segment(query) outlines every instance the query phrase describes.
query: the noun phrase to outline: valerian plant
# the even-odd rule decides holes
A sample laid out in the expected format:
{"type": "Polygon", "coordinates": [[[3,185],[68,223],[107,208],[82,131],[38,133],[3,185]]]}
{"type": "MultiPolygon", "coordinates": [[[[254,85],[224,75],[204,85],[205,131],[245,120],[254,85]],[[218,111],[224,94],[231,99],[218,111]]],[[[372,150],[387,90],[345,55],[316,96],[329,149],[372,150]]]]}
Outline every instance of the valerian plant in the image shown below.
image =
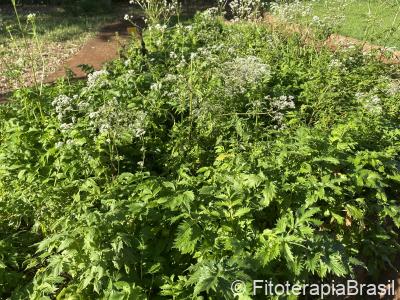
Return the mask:
{"type": "MultiPolygon", "coordinates": [[[[400,149],[398,69],[386,66],[354,49],[335,53],[305,45],[295,33],[289,35],[271,31],[267,26],[241,23],[225,24],[208,12],[197,16],[189,25],[153,26],[143,35],[149,52],[145,55],[133,44],[124,58],[110,63],[105,69],[90,74],[87,82],[60,81],[54,86],[44,87],[41,95],[30,89],[17,91],[10,102],[0,108],[0,297],[15,299],[194,299],[235,299],[230,287],[234,280],[268,279],[276,283],[321,282],[356,276],[358,270],[363,269],[375,275],[390,267],[399,250],[397,235],[400,224],[400,192],[399,153],[400,149]]],[[[252,292],[249,288],[239,299],[249,299],[252,292]]]]}
{"type": "MultiPolygon", "coordinates": [[[[181,7],[181,3],[177,0],[168,1],[166,0],[131,0],[128,2],[132,5],[136,4],[145,12],[146,16],[146,20],[151,24],[168,23],[172,16],[179,15],[181,7]]],[[[124,17],[129,20],[129,15],[128,17],[124,17]]]]}

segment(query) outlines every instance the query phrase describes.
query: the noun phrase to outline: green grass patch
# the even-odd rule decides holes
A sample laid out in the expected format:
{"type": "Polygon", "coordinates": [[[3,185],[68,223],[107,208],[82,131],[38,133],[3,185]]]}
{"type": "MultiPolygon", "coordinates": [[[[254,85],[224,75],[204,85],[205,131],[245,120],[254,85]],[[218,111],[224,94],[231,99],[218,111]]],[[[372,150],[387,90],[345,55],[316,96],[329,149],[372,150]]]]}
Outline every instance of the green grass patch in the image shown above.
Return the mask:
{"type": "Polygon", "coordinates": [[[312,2],[313,14],[321,18],[328,17],[332,17],[332,14],[335,10],[335,6],[342,5],[344,9],[339,12],[346,18],[344,20],[336,31],[340,34],[381,45],[392,47],[400,48],[400,1],[396,0],[373,0],[367,1],[363,0],[337,1],[318,0],[312,2]]]}
{"type": "MultiPolygon", "coordinates": [[[[49,13],[37,14],[36,20],[37,32],[41,40],[53,42],[60,42],[79,38],[84,35],[96,32],[99,28],[108,22],[115,21],[118,17],[118,13],[113,13],[101,15],[74,15],[69,13],[59,12],[53,12],[49,13]]],[[[14,15],[3,16],[3,23],[0,32],[0,43],[6,41],[10,36],[10,31],[14,37],[20,37],[20,33],[17,24],[16,19],[14,15]]],[[[29,32],[31,26],[26,21],[26,14],[21,17],[23,27],[29,32]]]]}

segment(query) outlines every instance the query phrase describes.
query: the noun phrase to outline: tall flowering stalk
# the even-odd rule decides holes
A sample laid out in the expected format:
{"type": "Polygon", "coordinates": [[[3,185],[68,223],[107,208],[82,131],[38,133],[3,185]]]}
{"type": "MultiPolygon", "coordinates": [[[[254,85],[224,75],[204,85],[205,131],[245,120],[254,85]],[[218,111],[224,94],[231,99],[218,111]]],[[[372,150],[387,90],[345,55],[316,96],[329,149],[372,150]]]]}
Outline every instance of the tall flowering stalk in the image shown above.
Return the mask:
{"type": "MultiPolygon", "coordinates": [[[[14,36],[10,28],[8,31],[12,45],[16,50],[24,50],[24,52],[28,57],[29,68],[32,70],[33,84],[38,90],[40,95],[43,87],[44,77],[44,72],[45,64],[42,45],[40,43],[38,37],[36,22],[36,14],[32,13],[28,14],[26,18],[26,26],[23,26],[20,16],[17,10],[17,5],[16,0],[11,0],[11,2],[16,18],[18,29],[22,37],[23,46],[21,46],[15,41],[14,36]],[[27,32],[27,28],[31,28],[31,32],[27,32]],[[31,38],[27,35],[29,34],[33,37],[31,38]],[[40,79],[38,77],[41,72],[40,79]],[[40,60],[40,63],[37,61],[40,60]]],[[[19,85],[22,87],[23,83],[20,77],[21,73],[19,75],[19,85]]]]}
{"type": "Polygon", "coordinates": [[[136,4],[140,6],[144,11],[147,17],[147,21],[151,24],[167,23],[173,15],[179,15],[180,9],[181,8],[178,0],[166,1],[168,0],[130,0],[130,4],[136,4]]]}
{"type": "Polygon", "coordinates": [[[234,0],[229,3],[229,5],[233,16],[234,16],[235,20],[255,20],[261,17],[264,5],[262,0],[234,0]]]}
{"type": "Polygon", "coordinates": [[[228,4],[228,0],[218,0],[217,5],[218,3],[218,11],[220,15],[225,15],[226,11],[226,8],[228,4]]]}

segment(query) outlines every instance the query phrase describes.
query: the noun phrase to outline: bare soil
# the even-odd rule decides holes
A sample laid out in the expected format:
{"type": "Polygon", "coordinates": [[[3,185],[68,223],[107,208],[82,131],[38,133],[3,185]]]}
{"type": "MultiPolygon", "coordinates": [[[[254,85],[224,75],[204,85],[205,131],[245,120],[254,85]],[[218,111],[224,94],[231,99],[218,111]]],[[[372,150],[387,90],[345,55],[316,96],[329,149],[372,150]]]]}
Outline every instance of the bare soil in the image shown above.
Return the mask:
{"type": "MultiPolygon", "coordinates": [[[[55,65],[49,75],[47,75],[44,81],[46,83],[51,83],[67,75],[67,70],[71,70],[75,74],[75,78],[80,79],[85,78],[86,74],[81,69],[78,65],[90,65],[96,70],[100,70],[105,63],[119,57],[119,50],[128,42],[129,38],[127,30],[128,25],[124,22],[120,21],[104,26],[95,37],[90,39],[82,46],[77,49],[69,49],[54,48],[53,51],[49,51],[49,56],[54,55],[59,64],[55,65]],[[60,59],[59,55],[63,55],[60,59]]],[[[9,94],[9,91],[4,90],[0,92],[0,102],[4,102],[9,94]]]]}
{"type": "Polygon", "coordinates": [[[129,36],[127,30],[127,26],[125,22],[117,22],[115,23],[109,24],[102,28],[96,37],[89,40],[77,53],[67,60],[53,73],[46,78],[46,82],[53,82],[59,78],[66,76],[66,71],[70,70],[74,73],[76,78],[83,78],[87,76],[78,65],[90,65],[96,70],[100,70],[105,63],[119,57],[119,49],[127,43],[129,36]]]}

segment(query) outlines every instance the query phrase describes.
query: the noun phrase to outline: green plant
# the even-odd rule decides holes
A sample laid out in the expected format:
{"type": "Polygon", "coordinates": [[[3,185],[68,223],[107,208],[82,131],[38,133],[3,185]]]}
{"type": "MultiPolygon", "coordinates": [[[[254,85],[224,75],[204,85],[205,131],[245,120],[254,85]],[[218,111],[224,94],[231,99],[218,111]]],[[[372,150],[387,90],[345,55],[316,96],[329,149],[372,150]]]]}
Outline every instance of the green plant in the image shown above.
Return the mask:
{"type": "Polygon", "coordinates": [[[77,14],[70,10],[62,11],[46,11],[50,8],[42,8],[43,12],[36,14],[30,14],[17,7],[17,12],[19,16],[22,29],[19,26],[14,13],[7,11],[1,16],[4,22],[0,21],[0,93],[2,94],[16,89],[20,87],[36,86],[40,89],[43,80],[56,71],[65,61],[69,57],[78,51],[83,44],[103,25],[117,18],[117,11],[112,11],[105,15],[98,14],[92,15],[87,15],[77,14]]]}
{"type": "MultiPolygon", "coordinates": [[[[19,299],[73,298],[88,299],[191,299],[196,298],[235,299],[229,285],[235,280],[269,279],[278,284],[287,281],[312,283],[354,277],[358,267],[376,276],[391,265],[399,250],[396,240],[400,224],[399,179],[400,152],[398,68],[384,65],[354,49],[332,53],[303,43],[299,36],[279,33],[262,24],[244,23],[227,24],[207,13],[197,14],[189,25],[153,26],[143,34],[148,52],[145,56],[136,45],[132,45],[125,58],[114,61],[103,70],[90,73],[87,82],[60,81],[57,85],[43,88],[41,96],[29,89],[16,91],[11,102],[0,109],[0,297],[19,299]]],[[[241,299],[249,299],[252,291],[248,286],[241,299]]]]}
{"type": "Polygon", "coordinates": [[[396,0],[374,1],[359,1],[339,0],[331,1],[319,0],[317,1],[277,1],[272,3],[271,8],[271,12],[292,22],[304,24],[309,24],[313,27],[324,27],[325,32],[329,33],[336,33],[341,35],[358,39],[362,41],[367,42],[386,47],[390,53],[400,47],[398,42],[400,31],[398,30],[399,26],[399,2],[396,0]]]}
{"type": "Polygon", "coordinates": [[[146,16],[148,22],[153,25],[161,23],[168,23],[168,22],[172,16],[177,15],[179,16],[180,7],[180,3],[176,0],[171,1],[163,0],[131,0],[129,4],[136,4],[145,12],[146,16]]]}
{"type": "Polygon", "coordinates": [[[237,20],[256,20],[262,16],[264,6],[264,2],[261,0],[234,0],[229,2],[229,7],[232,13],[233,17],[237,20]]]}
{"type": "MultiPolygon", "coordinates": [[[[15,42],[15,38],[9,26],[7,29],[11,41],[16,51],[23,51],[28,57],[27,63],[32,72],[34,86],[41,92],[44,78],[43,75],[44,63],[43,56],[42,47],[38,39],[35,20],[36,18],[36,14],[29,14],[26,18],[27,27],[31,27],[32,41],[27,37],[28,34],[23,26],[21,21],[20,16],[17,10],[16,1],[12,0],[11,3],[14,10],[15,15],[17,22],[19,33],[22,37],[23,43],[22,47],[15,42]],[[43,69],[42,70],[42,75],[39,81],[39,68],[43,69]],[[38,63],[40,57],[40,65],[38,63]]],[[[17,80],[21,85],[21,68],[26,66],[20,66],[19,68],[14,64],[9,64],[5,62],[8,68],[8,73],[17,74],[17,76],[11,76],[10,79],[13,80],[17,80]]]]}

